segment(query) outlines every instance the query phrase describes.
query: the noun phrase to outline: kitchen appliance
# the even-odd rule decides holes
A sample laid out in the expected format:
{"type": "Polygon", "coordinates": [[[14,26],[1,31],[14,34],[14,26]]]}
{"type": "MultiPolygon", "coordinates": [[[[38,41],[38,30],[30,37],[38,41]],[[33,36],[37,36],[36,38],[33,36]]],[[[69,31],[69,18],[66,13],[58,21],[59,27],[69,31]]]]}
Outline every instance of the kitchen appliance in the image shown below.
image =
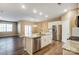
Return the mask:
{"type": "Polygon", "coordinates": [[[38,38],[34,38],[33,43],[33,53],[39,50],[40,50],[41,46],[41,37],[36,37],[38,38]]]}

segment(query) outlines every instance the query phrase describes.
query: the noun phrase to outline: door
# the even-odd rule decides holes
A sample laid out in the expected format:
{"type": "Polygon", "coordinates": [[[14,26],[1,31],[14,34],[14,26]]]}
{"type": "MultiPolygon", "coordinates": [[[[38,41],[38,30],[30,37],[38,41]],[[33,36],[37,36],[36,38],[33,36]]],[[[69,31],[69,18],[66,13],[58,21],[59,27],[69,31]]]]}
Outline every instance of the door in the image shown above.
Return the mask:
{"type": "Polygon", "coordinates": [[[62,41],[62,25],[58,25],[58,40],[61,41],[62,41]]]}
{"type": "Polygon", "coordinates": [[[53,25],[52,27],[53,39],[54,40],[56,41],[57,39],[57,29],[56,25],[53,25]]]}

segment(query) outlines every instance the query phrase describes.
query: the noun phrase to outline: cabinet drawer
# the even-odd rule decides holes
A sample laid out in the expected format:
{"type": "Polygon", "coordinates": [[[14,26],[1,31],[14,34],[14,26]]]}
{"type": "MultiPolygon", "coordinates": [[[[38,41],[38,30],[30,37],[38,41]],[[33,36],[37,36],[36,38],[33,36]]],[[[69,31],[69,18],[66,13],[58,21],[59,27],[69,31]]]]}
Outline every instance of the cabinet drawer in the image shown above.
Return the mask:
{"type": "Polygon", "coordinates": [[[52,35],[45,35],[47,36],[42,36],[41,39],[41,48],[46,46],[52,42],[52,35]]]}
{"type": "Polygon", "coordinates": [[[45,47],[46,45],[45,41],[43,40],[41,40],[41,48],[45,47]]]}

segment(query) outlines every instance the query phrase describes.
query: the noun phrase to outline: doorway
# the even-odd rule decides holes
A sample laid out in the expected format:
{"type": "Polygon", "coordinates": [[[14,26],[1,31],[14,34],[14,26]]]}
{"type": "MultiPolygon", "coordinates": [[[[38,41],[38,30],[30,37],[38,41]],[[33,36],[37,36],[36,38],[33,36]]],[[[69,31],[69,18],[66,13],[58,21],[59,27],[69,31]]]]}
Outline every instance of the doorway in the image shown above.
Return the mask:
{"type": "Polygon", "coordinates": [[[53,39],[55,42],[57,39],[57,29],[56,25],[53,25],[52,27],[53,39]]]}
{"type": "Polygon", "coordinates": [[[62,25],[58,25],[58,40],[61,41],[62,41],[62,25]]]}
{"type": "Polygon", "coordinates": [[[62,41],[62,25],[53,25],[52,27],[53,39],[55,41],[62,41]]]}

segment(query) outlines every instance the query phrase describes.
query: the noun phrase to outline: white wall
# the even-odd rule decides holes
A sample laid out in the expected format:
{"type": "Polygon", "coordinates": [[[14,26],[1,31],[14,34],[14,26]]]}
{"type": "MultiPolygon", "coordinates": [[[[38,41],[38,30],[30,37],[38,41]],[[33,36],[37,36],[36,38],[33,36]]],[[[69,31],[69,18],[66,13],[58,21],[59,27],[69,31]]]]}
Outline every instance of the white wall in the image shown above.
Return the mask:
{"type": "Polygon", "coordinates": [[[62,17],[62,42],[66,43],[68,38],[70,37],[70,25],[71,13],[66,14],[68,15],[62,17]]]}
{"type": "Polygon", "coordinates": [[[62,24],[62,40],[65,44],[67,41],[67,40],[70,36],[69,23],[71,21],[67,20],[65,21],[63,21],[62,24]]]}

